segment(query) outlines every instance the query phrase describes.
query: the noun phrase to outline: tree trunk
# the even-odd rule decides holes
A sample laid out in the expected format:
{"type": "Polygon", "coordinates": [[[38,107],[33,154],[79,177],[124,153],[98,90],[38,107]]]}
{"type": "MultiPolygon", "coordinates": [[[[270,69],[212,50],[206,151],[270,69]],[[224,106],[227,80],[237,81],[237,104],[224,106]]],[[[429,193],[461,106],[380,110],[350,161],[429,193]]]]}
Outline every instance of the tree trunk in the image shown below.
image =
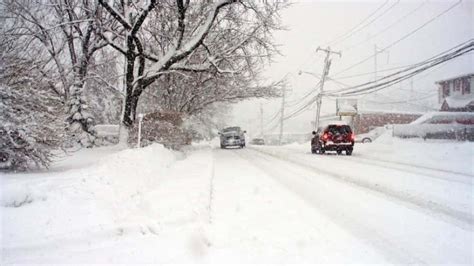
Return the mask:
{"type": "Polygon", "coordinates": [[[92,147],[95,141],[96,137],[96,133],[94,125],[95,123],[94,119],[88,111],[88,106],[83,95],[84,87],[85,86],[84,79],[79,77],[79,75],[76,75],[74,82],[70,89],[70,96],[68,102],[68,115],[66,120],[68,124],[67,131],[73,138],[75,140],[84,147],[92,147]]]}
{"type": "Polygon", "coordinates": [[[133,124],[135,122],[136,116],[136,112],[138,105],[139,98],[141,94],[141,90],[139,89],[135,89],[131,94],[127,93],[125,101],[125,108],[123,118],[123,123],[126,127],[130,128],[133,124]]]}

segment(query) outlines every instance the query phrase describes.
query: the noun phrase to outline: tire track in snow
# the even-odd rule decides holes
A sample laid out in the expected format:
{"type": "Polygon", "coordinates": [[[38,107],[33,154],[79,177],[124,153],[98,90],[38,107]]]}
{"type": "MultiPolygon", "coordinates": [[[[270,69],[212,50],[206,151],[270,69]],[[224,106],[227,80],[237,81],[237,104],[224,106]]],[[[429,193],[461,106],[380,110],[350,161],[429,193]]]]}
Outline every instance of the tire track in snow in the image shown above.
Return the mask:
{"type": "Polygon", "coordinates": [[[472,231],[474,224],[474,218],[471,213],[468,213],[457,210],[448,206],[425,199],[411,195],[402,191],[393,189],[387,186],[378,185],[365,180],[355,179],[347,175],[333,172],[323,168],[305,163],[300,160],[288,158],[288,156],[283,156],[279,155],[259,149],[252,149],[252,150],[295,165],[309,169],[313,171],[315,170],[324,175],[368,190],[380,193],[395,200],[403,202],[419,209],[428,214],[436,216],[461,228],[472,231]]]}
{"type": "MultiPolygon", "coordinates": [[[[342,159],[348,161],[363,164],[369,163],[376,166],[415,174],[430,178],[437,179],[450,182],[454,182],[463,184],[468,185],[473,185],[473,181],[474,175],[470,175],[463,173],[441,169],[415,165],[406,163],[389,161],[380,159],[371,158],[363,157],[356,157],[342,157],[342,159]],[[439,174],[448,174],[458,176],[451,178],[439,174]],[[431,171],[431,174],[427,173],[431,171]]],[[[341,159],[339,155],[337,159],[341,159]]]]}
{"type": "MultiPolygon", "coordinates": [[[[324,159],[331,160],[344,160],[365,165],[369,163],[376,166],[388,169],[391,169],[413,174],[416,174],[424,177],[436,179],[451,182],[459,183],[472,186],[473,184],[474,175],[461,172],[442,169],[418,165],[411,164],[403,162],[398,162],[394,161],[375,158],[365,156],[360,158],[357,153],[353,153],[351,157],[345,156],[328,156],[328,154],[322,155],[324,159]],[[448,177],[443,174],[449,174],[453,177],[448,177]]],[[[282,149],[293,152],[301,152],[301,150],[293,149],[282,149]]],[[[303,154],[313,156],[315,156],[309,152],[303,154]]],[[[255,148],[251,149],[260,151],[262,149],[255,148]]]]}
{"type": "MultiPolygon", "coordinates": [[[[234,152],[237,156],[249,162],[253,165],[274,177],[279,182],[292,192],[298,195],[315,208],[334,222],[362,241],[379,251],[389,261],[396,264],[427,264],[427,263],[413,255],[409,251],[393,242],[393,241],[385,237],[380,233],[366,225],[352,219],[339,210],[331,208],[318,194],[311,190],[311,184],[314,180],[303,174],[287,169],[280,171],[284,167],[280,164],[275,164],[274,158],[271,160],[253,152],[248,152],[244,155],[239,152],[234,152]],[[297,182],[304,182],[301,187],[297,187],[297,182]],[[294,181],[293,177],[300,177],[294,181]],[[288,181],[289,178],[293,180],[288,181]]],[[[315,173],[311,172],[311,176],[320,176],[315,173]]],[[[285,160],[284,163],[292,163],[285,160]]],[[[304,172],[309,172],[305,168],[304,172]]],[[[297,165],[300,170],[301,166],[297,165]]]]}

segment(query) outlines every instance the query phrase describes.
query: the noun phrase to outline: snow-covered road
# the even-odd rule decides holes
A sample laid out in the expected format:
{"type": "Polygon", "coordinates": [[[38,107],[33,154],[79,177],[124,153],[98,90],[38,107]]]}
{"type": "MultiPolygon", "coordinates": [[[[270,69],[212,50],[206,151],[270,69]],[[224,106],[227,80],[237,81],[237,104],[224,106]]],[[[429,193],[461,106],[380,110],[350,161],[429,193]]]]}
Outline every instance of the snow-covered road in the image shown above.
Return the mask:
{"type": "Polygon", "coordinates": [[[401,142],[387,145],[373,143],[356,147],[353,156],[315,155],[308,152],[308,145],[270,146],[252,146],[245,149],[222,149],[207,145],[196,146],[184,154],[170,152],[159,146],[128,150],[106,149],[91,150],[80,153],[57,165],[52,171],[29,174],[10,174],[2,176],[2,206],[1,263],[174,263],[178,262],[221,263],[225,262],[258,263],[362,263],[473,264],[473,152],[471,143],[456,144],[401,142]],[[431,150],[428,156],[418,157],[418,150],[431,150]],[[468,156],[460,163],[461,156],[468,156]]]}
{"type": "MultiPolygon", "coordinates": [[[[307,208],[298,210],[302,212],[316,212],[355,237],[358,241],[371,247],[391,263],[464,263],[472,261],[473,240],[472,203],[472,183],[461,183],[447,179],[428,179],[436,174],[431,170],[427,170],[422,174],[413,175],[410,170],[395,170],[391,167],[374,166],[370,163],[342,156],[318,156],[285,151],[279,148],[273,149],[260,148],[257,150],[235,151],[235,154],[261,170],[306,202],[307,208]],[[435,197],[438,189],[443,196],[443,189],[445,197],[435,197]],[[404,182],[398,178],[413,179],[404,182]],[[429,190],[431,193],[417,193],[429,190]],[[391,180],[397,178],[398,182],[391,180]]],[[[333,239],[339,243],[346,243],[343,239],[333,239]]],[[[437,172],[441,177],[443,172],[437,172]]]]}

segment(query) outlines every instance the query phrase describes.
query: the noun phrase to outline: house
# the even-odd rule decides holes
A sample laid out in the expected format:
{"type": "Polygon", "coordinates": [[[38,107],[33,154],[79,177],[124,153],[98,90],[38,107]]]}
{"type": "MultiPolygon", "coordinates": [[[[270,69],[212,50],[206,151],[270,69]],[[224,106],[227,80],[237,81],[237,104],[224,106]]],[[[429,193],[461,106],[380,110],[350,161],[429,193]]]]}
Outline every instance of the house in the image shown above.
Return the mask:
{"type": "Polygon", "coordinates": [[[440,111],[474,112],[474,78],[474,73],[472,73],[435,82],[438,86],[439,100],[440,105],[441,103],[440,111]]]}
{"type": "Polygon", "coordinates": [[[420,117],[422,113],[413,112],[393,111],[370,111],[366,110],[368,111],[359,112],[354,118],[353,124],[354,130],[356,134],[366,133],[372,129],[377,127],[394,124],[406,124],[410,123],[420,117]]]}
{"type": "Polygon", "coordinates": [[[356,134],[366,133],[375,128],[378,127],[395,124],[407,124],[412,122],[418,118],[424,113],[420,112],[400,111],[390,110],[392,111],[380,110],[360,110],[355,116],[347,117],[343,117],[331,115],[321,117],[321,124],[324,124],[326,121],[343,119],[345,121],[350,124],[356,134]]]}

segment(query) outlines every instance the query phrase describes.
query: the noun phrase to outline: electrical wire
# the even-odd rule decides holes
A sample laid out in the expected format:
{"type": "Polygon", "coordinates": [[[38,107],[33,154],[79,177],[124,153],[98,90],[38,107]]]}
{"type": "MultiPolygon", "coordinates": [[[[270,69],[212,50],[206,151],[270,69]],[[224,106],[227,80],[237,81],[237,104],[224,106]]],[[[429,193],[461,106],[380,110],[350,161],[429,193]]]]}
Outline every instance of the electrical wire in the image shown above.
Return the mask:
{"type": "Polygon", "coordinates": [[[362,25],[369,19],[385,6],[389,1],[387,0],[384,3],[377,8],[360,22],[355,26],[345,33],[335,38],[327,43],[326,44],[325,46],[334,44],[335,43],[339,42],[340,39],[343,38],[349,34],[350,34],[360,26],[362,25]]]}
{"type": "Polygon", "coordinates": [[[409,71],[420,67],[427,64],[435,62],[441,58],[450,54],[456,53],[465,49],[472,45],[474,39],[470,39],[466,41],[449,49],[427,59],[421,62],[407,66],[404,69],[373,81],[368,82],[354,86],[350,86],[338,91],[333,91],[333,93],[342,92],[346,91],[349,89],[353,89],[366,86],[372,84],[376,84],[384,80],[389,79],[393,77],[409,71]]]}
{"type": "Polygon", "coordinates": [[[474,50],[474,41],[470,41],[469,43],[454,51],[448,54],[444,54],[433,59],[420,63],[416,69],[412,68],[389,75],[380,79],[376,81],[370,82],[364,84],[351,87],[341,90],[334,92],[326,93],[326,95],[341,96],[349,96],[362,95],[368,93],[372,93],[391,86],[416,75],[426,70],[458,57],[470,52],[474,50]],[[409,72],[405,74],[391,79],[390,78],[398,74],[404,72],[409,72]],[[368,84],[373,84],[375,83],[377,84],[371,86],[363,87],[368,84]],[[385,79],[389,80],[382,83],[377,83],[385,79]]]}
{"type": "Polygon", "coordinates": [[[416,12],[424,6],[427,2],[425,1],[418,6],[414,9],[412,10],[408,13],[401,17],[397,20],[391,24],[384,28],[368,38],[356,44],[344,49],[345,52],[349,51],[358,46],[371,40],[387,31],[393,27],[397,25],[402,21],[416,12]]]}
{"type": "MultiPolygon", "coordinates": [[[[399,43],[412,35],[431,23],[445,14],[457,6],[461,3],[462,3],[462,0],[459,0],[458,2],[451,6],[432,18],[427,21],[421,25],[403,36],[380,50],[380,52],[383,52],[399,43]]],[[[338,72],[335,75],[345,72],[353,68],[362,64],[376,56],[376,54],[370,56],[365,58],[358,62],[338,72]]]]}
{"type": "Polygon", "coordinates": [[[355,34],[355,33],[359,32],[373,23],[388,12],[389,11],[399,4],[400,0],[399,0],[393,4],[387,9],[385,10],[368,23],[364,25],[360,28],[352,32],[352,33],[338,41],[332,44],[332,45],[340,43],[346,40],[355,34]]]}

